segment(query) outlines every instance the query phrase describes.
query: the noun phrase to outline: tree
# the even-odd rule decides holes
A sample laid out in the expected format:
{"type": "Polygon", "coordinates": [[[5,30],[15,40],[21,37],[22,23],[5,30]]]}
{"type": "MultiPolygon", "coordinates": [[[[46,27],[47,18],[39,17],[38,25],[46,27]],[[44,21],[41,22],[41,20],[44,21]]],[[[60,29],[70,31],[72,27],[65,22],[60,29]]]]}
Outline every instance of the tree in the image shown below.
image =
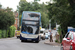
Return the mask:
{"type": "Polygon", "coordinates": [[[39,0],[34,0],[34,2],[37,1],[41,1],[39,0]]]}
{"type": "Polygon", "coordinates": [[[74,25],[75,21],[75,0],[68,0],[72,8],[72,15],[73,13],[72,17],[73,16],[71,20],[71,24],[70,25],[74,27],[75,27],[75,23],[74,25]]]}
{"type": "Polygon", "coordinates": [[[46,15],[43,11],[41,14],[41,18],[42,26],[43,27],[47,28],[49,24],[49,19],[47,17],[47,13],[46,15]]]}
{"type": "Polygon", "coordinates": [[[74,26],[75,25],[74,20],[75,22],[75,17],[72,16],[74,16],[74,12],[68,0],[54,0],[54,2],[53,3],[49,3],[49,5],[47,7],[49,11],[48,15],[50,16],[49,19],[53,19],[59,24],[60,24],[62,32],[63,38],[64,36],[65,35],[67,31],[67,27],[70,26],[74,26]]]}
{"type": "Polygon", "coordinates": [[[21,15],[23,11],[29,11],[33,10],[32,5],[25,0],[20,0],[18,8],[21,15]]]}
{"type": "Polygon", "coordinates": [[[0,8],[1,10],[2,6],[0,3],[0,8]]]}
{"type": "Polygon", "coordinates": [[[8,9],[3,10],[5,9],[0,9],[0,29],[4,29],[8,28],[12,25],[13,25],[15,20],[14,17],[13,12],[9,9],[11,8],[6,8],[8,9]]]}
{"type": "Polygon", "coordinates": [[[72,8],[75,10],[75,0],[68,0],[72,8]]]}

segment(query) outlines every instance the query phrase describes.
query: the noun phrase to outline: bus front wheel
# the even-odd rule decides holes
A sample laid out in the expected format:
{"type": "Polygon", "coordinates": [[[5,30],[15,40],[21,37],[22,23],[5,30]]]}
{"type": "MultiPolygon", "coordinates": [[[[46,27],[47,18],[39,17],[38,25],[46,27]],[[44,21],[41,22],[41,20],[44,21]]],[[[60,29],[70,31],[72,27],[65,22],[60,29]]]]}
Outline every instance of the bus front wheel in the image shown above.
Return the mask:
{"type": "Polygon", "coordinates": [[[24,40],[21,40],[21,42],[24,42],[24,40]]]}
{"type": "Polygon", "coordinates": [[[39,43],[39,41],[34,41],[37,43],[39,43]]]}

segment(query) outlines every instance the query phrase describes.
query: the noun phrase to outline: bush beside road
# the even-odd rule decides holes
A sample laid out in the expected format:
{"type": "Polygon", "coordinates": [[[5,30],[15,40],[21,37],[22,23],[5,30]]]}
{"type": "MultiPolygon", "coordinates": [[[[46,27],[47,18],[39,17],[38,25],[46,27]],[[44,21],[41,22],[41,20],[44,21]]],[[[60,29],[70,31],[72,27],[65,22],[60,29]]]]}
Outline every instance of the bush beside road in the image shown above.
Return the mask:
{"type": "Polygon", "coordinates": [[[4,38],[13,37],[15,36],[15,28],[16,30],[15,26],[11,26],[10,28],[6,30],[7,29],[1,30],[0,31],[0,38],[4,38]]]}

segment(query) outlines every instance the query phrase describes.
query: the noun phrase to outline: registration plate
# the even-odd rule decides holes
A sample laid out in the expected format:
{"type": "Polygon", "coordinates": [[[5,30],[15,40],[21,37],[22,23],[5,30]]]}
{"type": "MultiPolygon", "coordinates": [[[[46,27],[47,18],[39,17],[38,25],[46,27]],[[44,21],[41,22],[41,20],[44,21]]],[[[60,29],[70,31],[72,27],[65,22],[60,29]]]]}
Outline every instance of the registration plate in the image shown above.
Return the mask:
{"type": "Polygon", "coordinates": [[[31,41],[31,39],[26,39],[29,41],[31,41]]]}

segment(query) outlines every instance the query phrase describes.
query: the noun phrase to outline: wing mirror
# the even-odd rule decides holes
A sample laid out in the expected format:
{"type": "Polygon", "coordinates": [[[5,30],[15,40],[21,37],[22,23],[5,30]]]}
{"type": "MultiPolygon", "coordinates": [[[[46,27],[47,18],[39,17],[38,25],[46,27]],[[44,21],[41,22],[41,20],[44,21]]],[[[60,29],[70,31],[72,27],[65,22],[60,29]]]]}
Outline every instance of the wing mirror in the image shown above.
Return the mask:
{"type": "Polygon", "coordinates": [[[70,40],[70,38],[67,38],[67,40],[70,40]]]}

